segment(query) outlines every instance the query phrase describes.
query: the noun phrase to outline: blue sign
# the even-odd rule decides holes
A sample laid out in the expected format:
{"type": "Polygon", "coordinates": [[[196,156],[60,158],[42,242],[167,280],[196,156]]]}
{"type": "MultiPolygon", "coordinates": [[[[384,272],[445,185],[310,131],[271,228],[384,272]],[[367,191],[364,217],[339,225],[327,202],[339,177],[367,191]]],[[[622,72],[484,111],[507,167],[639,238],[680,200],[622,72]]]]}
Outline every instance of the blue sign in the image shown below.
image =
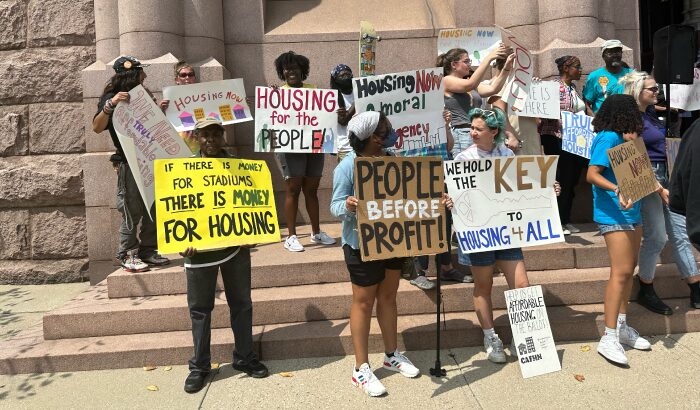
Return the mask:
{"type": "Polygon", "coordinates": [[[562,133],[562,150],[568,152],[590,159],[591,144],[596,134],[593,130],[592,122],[593,118],[584,114],[577,114],[566,111],[561,111],[562,133]]]}

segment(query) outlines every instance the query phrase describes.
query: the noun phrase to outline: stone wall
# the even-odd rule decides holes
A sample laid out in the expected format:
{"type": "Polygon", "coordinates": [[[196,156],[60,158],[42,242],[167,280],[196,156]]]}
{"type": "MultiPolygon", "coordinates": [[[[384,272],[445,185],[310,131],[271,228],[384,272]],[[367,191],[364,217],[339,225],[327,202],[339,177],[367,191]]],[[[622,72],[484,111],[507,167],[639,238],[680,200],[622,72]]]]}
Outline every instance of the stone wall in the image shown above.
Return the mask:
{"type": "Polygon", "coordinates": [[[87,277],[87,245],[84,199],[83,176],[80,159],[85,147],[80,71],[95,60],[93,0],[3,0],[0,7],[0,283],[42,283],[80,281],[87,277]]]}

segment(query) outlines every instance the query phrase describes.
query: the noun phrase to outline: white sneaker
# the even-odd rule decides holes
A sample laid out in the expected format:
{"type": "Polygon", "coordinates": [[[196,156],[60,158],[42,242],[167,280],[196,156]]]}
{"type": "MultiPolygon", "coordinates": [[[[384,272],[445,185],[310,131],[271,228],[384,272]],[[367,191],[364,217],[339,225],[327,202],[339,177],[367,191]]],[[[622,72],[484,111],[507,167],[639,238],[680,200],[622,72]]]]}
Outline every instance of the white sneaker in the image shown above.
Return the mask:
{"type": "Polygon", "coordinates": [[[618,338],[620,343],[628,346],[634,349],[641,350],[651,350],[651,343],[639,335],[639,333],[635,329],[625,324],[617,328],[618,338]]]}
{"type": "Polygon", "coordinates": [[[420,373],[419,369],[413,365],[411,361],[404,355],[400,353],[397,348],[392,357],[390,357],[385,354],[383,367],[388,370],[389,370],[401,373],[404,377],[412,378],[417,377],[420,373]]]}
{"type": "Polygon", "coordinates": [[[382,383],[378,380],[367,363],[363,363],[358,370],[353,369],[352,383],[355,386],[362,389],[365,393],[372,397],[380,396],[386,393],[386,390],[382,383]]]}
{"type": "Polygon", "coordinates": [[[125,271],[130,272],[142,272],[149,271],[148,265],[141,260],[137,255],[139,249],[128,250],[126,255],[121,259],[121,265],[125,271]]]}
{"type": "Polygon", "coordinates": [[[322,231],[317,234],[313,235],[312,234],[310,241],[313,243],[319,243],[325,245],[332,245],[336,243],[336,240],[327,235],[325,232],[322,231]]]}
{"type": "Polygon", "coordinates": [[[608,360],[612,362],[624,365],[628,365],[628,360],[625,353],[624,349],[616,337],[609,335],[603,335],[598,345],[597,349],[598,353],[608,360]]]}
{"type": "Polygon", "coordinates": [[[571,235],[571,231],[570,230],[565,227],[567,226],[563,226],[562,229],[563,234],[569,236],[567,235],[571,235]]]}
{"type": "Polygon", "coordinates": [[[300,252],[304,251],[304,247],[300,243],[296,235],[291,235],[285,240],[284,247],[288,250],[294,252],[300,252]]]}
{"type": "Polygon", "coordinates": [[[564,225],[564,229],[569,231],[571,233],[580,233],[581,231],[581,230],[572,224],[569,223],[569,224],[564,225]]]}
{"type": "Polygon", "coordinates": [[[427,278],[427,277],[422,275],[418,275],[415,279],[410,280],[409,283],[423,290],[430,290],[436,287],[436,284],[428,279],[427,278]]]}
{"type": "Polygon", "coordinates": [[[503,344],[498,335],[489,337],[484,335],[484,346],[487,354],[488,360],[494,363],[506,363],[506,356],[504,351],[503,344]]]}

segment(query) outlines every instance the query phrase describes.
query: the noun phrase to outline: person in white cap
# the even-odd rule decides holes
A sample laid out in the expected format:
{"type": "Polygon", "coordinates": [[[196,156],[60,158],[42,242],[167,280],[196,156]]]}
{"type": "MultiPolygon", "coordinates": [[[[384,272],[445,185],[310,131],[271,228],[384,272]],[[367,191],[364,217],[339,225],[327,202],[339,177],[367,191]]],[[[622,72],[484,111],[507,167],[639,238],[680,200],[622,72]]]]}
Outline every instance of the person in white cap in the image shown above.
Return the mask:
{"type": "Polygon", "coordinates": [[[618,40],[613,39],[605,41],[602,45],[602,57],[606,66],[597,69],[589,74],[583,90],[583,96],[588,107],[595,113],[597,112],[605,98],[615,93],[614,89],[617,84],[619,79],[633,70],[625,66],[622,60],[622,50],[623,44],[618,40]]]}
{"type": "Polygon", "coordinates": [[[330,206],[331,213],[342,220],[342,247],[352,286],[352,301],[350,315],[350,326],[355,356],[355,363],[351,382],[370,396],[380,396],[386,393],[386,389],[373,372],[368,362],[368,339],[373,308],[376,300],[377,321],[380,325],[386,353],[383,362],[383,368],[398,372],[409,378],[417,377],[421,372],[397,348],[397,311],[396,298],[403,260],[398,258],[365,262],[361,260],[356,213],[358,200],[354,195],[354,161],[356,157],[379,157],[388,155],[385,150],[393,146],[397,139],[397,134],[384,114],[370,111],[358,114],[350,120],[347,127],[349,141],[353,150],[347,154],[334,171],[332,200],[330,206]]]}

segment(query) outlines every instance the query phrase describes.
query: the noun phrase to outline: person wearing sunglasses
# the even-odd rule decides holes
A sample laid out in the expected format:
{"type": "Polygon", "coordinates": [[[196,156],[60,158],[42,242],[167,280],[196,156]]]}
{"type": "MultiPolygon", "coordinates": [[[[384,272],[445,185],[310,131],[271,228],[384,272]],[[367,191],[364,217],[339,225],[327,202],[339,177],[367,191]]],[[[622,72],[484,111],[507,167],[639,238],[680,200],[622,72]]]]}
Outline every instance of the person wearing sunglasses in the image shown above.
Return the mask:
{"type": "MultiPolygon", "coordinates": [[[[681,277],[685,279],[690,289],[690,305],[694,308],[700,308],[700,275],[687,232],[685,216],[670,211],[669,206],[663,203],[659,195],[649,195],[641,200],[641,212],[643,227],[643,235],[640,249],[638,278],[640,283],[640,288],[637,300],[640,304],[653,312],[664,315],[671,315],[674,311],[660,299],[654,290],[653,283],[658,258],[666,243],[670,240],[676,266],[681,277]]],[[[667,165],[665,132],[653,106],[657,103],[659,87],[654,78],[644,72],[632,72],[621,78],[619,83],[623,88],[624,93],[635,98],[642,114],[644,125],[640,135],[643,139],[657,180],[665,189],[670,185],[667,165]]]]}
{"type": "Polygon", "coordinates": [[[602,57],[606,66],[597,69],[590,73],[586,81],[583,91],[583,96],[587,105],[593,113],[597,112],[605,98],[615,93],[611,91],[618,82],[620,78],[632,71],[628,66],[627,68],[622,60],[623,50],[623,44],[618,40],[612,39],[604,42],[601,47],[602,57]]]}
{"type": "MultiPolygon", "coordinates": [[[[190,64],[185,61],[178,61],[174,66],[174,81],[176,85],[186,85],[198,83],[194,69],[190,64]]],[[[194,136],[193,131],[182,131],[177,132],[194,155],[200,151],[199,139],[194,136]]],[[[159,104],[160,108],[165,112],[169,106],[170,101],[167,99],[162,99],[159,104]]]]}

